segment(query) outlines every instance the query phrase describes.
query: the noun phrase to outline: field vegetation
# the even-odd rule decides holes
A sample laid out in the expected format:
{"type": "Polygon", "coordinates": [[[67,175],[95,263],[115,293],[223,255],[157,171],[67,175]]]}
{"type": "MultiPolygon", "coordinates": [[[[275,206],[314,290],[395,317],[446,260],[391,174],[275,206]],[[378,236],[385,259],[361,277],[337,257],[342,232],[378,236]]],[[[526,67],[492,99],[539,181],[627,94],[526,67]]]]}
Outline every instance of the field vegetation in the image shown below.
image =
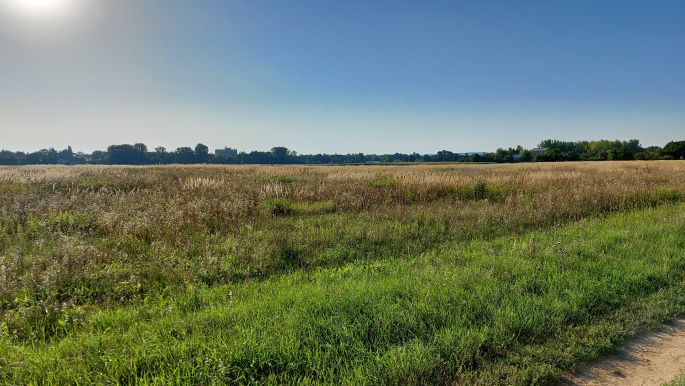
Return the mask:
{"type": "Polygon", "coordinates": [[[440,384],[552,384],[579,364],[617,347],[626,336],[685,312],[685,162],[676,161],[478,165],[340,166],[52,166],[0,168],[0,384],[241,384],[245,383],[440,384]]]}

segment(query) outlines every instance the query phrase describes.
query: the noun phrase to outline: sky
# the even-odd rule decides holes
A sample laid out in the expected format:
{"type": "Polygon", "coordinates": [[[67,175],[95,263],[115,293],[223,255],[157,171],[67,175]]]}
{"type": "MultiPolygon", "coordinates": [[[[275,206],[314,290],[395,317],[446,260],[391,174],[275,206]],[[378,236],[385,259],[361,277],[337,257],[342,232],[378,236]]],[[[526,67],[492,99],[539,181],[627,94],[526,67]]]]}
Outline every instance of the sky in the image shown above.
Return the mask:
{"type": "Polygon", "coordinates": [[[113,144],[141,142],[170,149],[204,143],[212,149],[230,146],[246,152],[284,146],[302,153],[373,153],[458,151],[487,151],[517,145],[533,147],[543,139],[639,139],[645,147],[685,139],[685,1],[679,0],[517,0],[373,0],[0,0],[0,148],[27,151],[71,145],[75,151],[92,151],[113,144]]]}

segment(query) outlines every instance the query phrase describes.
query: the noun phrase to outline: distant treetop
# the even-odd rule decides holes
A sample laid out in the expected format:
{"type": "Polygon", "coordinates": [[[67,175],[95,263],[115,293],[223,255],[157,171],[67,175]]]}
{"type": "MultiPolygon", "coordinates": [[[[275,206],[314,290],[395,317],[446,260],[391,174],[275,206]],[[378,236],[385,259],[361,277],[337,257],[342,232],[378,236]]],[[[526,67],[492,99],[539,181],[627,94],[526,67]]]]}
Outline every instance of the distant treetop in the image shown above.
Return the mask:
{"type": "Polygon", "coordinates": [[[685,159],[685,141],[671,141],[662,148],[655,146],[643,148],[637,139],[627,140],[564,141],[548,139],[541,142],[536,148],[526,149],[521,146],[506,149],[500,148],[493,152],[456,153],[448,150],[441,150],[434,154],[400,153],[379,155],[358,153],[350,154],[300,154],[285,147],[274,147],[268,152],[261,151],[241,152],[231,148],[220,149],[211,155],[207,146],[201,143],[193,147],[180,147],[171,153],[161,145],[150,152],[144,143],[113,145],[109,146],[106,151],[95,151],[90,154],[74,153],[70,146],[62,151],[57,151],[53,148],[40,150],[32,153],[15,152],[4,150],[0,151],[0,165],[61,164],[113,164],[136,165],[166,164],[346,164],[403,163],[428,162],[494,162],[498,163],[576,161],[635,160],[685,159]]]}

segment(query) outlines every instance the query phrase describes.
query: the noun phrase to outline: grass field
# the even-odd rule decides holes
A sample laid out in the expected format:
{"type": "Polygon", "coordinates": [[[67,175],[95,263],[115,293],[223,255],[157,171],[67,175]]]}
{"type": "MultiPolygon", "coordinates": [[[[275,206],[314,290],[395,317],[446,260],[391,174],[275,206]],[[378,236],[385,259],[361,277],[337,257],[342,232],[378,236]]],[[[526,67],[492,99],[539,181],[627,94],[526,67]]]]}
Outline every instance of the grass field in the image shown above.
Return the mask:
{"type": "Polygon", "coordinates": [[[685,312],[685,165],[684,161],[545,164],[309,167],[56,167],[0,168],[0,384],[240,384],[244,383],[441,384],[550,384],[581,363],[617,347],[626,336],[685,312]]]}

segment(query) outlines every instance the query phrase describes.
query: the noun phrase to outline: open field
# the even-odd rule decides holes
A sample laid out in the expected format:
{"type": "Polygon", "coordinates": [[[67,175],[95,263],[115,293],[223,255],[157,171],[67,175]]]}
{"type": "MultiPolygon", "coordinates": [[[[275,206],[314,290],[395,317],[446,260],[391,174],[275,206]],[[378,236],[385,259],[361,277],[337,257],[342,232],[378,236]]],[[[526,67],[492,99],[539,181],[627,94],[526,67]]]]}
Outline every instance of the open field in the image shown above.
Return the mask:
{"type": "Polygon", "coordinates": [[[685,312],[685,161],[544,164],[302,167],[230,166],[98,167],[46,167],[0,168],[0,384],[216,384],[237,383],[506,384],[555,383],[566,372],[619,346],[625,337],[685,312]]]}

